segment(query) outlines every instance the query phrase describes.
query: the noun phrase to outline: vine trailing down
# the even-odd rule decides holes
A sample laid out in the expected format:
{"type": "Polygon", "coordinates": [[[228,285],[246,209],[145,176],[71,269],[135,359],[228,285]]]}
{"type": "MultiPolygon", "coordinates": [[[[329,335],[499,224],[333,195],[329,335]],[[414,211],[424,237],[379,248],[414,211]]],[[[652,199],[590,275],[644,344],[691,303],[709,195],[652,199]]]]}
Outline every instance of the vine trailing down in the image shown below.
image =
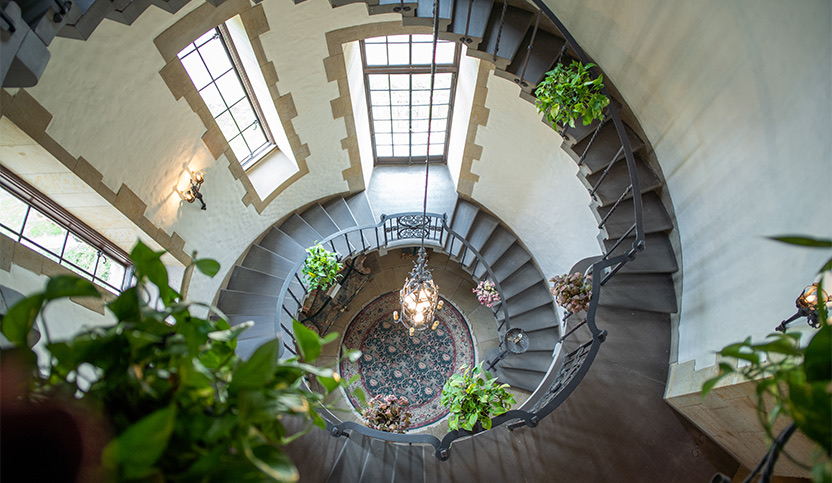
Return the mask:
{"type": "MultiPolygon", "coordinates": [[[[9,309],[0,322],[0,330],[15,348],[3,351],[2,381],[20,381],[14,388],[5,384],[0,404],[5,421],[19,421],[13,428],[3,426],[4,474],[12,480],[69,481],[297,481],[300,475],[281,447],[310,429],[313,424],[325,428],[325,422],[317,413],[327,394],[347,384],[330,368],[312,366],[323,345],[336,339],[336,333],[322,339],[295,320],[294,333],[301,356],[279,361],[280,339],[263,343],[246,362],[234,355],[238,337],[252,322],[231,327],[222,314],[215,320],[194,316],[191,306],[212,307],[184,302],[179,294],[169,286],[167,272],[160,259],[161,255],[140,243],[130,253],[138,282],[106,305],[116,320],[115,325],[86,330],[66,341],[51,341],[44,309],[54,301],[74,297],[102,297],[91,282],[72,276],[51,277],[44,291],[25,298],[9,309]],[[308,422],[305,430],[289,436],[281,420],[288,415],[299,416],[308,422]],[[36,321],[39,317],[44,329],[46,357],[39,361],[31,347],[38,338],[36,321]],[[322,394],[303,389],[303,378],[315,379],[324,388],[322,394]],[[36,454],[42,465],[36,468],[27,463],[29,454],[36,454]],[[38,435],[37,447],[25,446],[35,431],[38,435]],[[13,458],[11,448],[22,458],[13,458]]],[[[205,259],[192,262],[202,272],[213,277],[220,269],[218,262],[205,259]]],[[[348,350],[346,356],[356,360],[360,353],[348,350]]]]}

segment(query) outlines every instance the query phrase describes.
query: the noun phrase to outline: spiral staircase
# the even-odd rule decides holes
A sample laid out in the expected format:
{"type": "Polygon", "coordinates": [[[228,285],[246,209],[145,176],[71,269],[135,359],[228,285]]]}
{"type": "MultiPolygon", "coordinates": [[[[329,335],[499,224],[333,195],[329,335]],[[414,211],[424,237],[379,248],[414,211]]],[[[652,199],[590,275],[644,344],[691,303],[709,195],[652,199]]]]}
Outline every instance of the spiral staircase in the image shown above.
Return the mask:
{"type": "MultiPolygon", "coordinates": [[[[703,434],[680,419],[662,400],[670,346],[670,315],[678,310],[672,274],[678,270],[677,258],[669,237],[674,225],[658,164],[649,160],[650,148],[634,121],[623,120],[618,110],[626,111],[626,102],[609,86],[613,102],[604,121],[562,130],[563,148],[579,166],[578,176],[592,196],[592,210],[598,219],[602,261],[622,260],[604,265],[596,279],[598,289],[589,316],[593,324],[559,320],[543,275],[531,255],[506,224],[470,200],[459,200],[447,226],[469,242],[464,245],[440,238],[434,249],[447,252],[478,281],[493,275],[503,291],[503,306],[494,308],[499,325],[506,321],[533,336],[528,352],[503,358],[494,369],[500,380],[535,393],[525,407],[532,410],[556,403],[557,410],[531,425],[508,421],[499,428],[456,441],[447,462],[434,457],[431,446],[380,440],[355,431],[337,431],[338,439],[316,430],[287,447],[304,481],[689,481],[709,479],[715,468],[730,474],[737,464],[703,434]],[[566,365],[563,355],[587,345],[567,336],[575,333],[593,341],[592,367],[579,365],[564,381],[557,369],[566,365]]],[[[305,292],[293,269],[305,255],[305,247],[349,229],[354,236],[331,239],[332,248],[344,254],[378,249],[383,245],[359,227],[378,225],[380,212],[375,212],[364,193],[324,200],[294,214],[267,230],[239,259],[216,302],[234,325],[253,319],[255,325],[244,333],[237,350],[244,358],[263,342],[277,336],[292,341],[286,322],[302,301],[286,295],[305,292]]],[[[521,98],[533,103],[533,88],[556,63],[589,60],[566,29],[541,0],[532,2],[480,0],[439,0],[441,39],[465,42],[468,54],[494,64],[495,75],[519,85],[521,98]]],[[[3,5],[0,74],[4,86],[27,87],[35,84],[49,58],[48,46],[55,36],[86,39],[105,18],[130,25],[150,5],[176,12],[188,0],[84,0],[72,3],[56,0],[38,3],[38,9],[21,9],[13,2],[3,5]]],[[[363,1],[371,14],[399,12],[405,25],[431,25],[433,0],[330,0],[332,8],[363,1]]],[[[599,259],[576,262],[575,269],[584,269],[599,259]]]]}

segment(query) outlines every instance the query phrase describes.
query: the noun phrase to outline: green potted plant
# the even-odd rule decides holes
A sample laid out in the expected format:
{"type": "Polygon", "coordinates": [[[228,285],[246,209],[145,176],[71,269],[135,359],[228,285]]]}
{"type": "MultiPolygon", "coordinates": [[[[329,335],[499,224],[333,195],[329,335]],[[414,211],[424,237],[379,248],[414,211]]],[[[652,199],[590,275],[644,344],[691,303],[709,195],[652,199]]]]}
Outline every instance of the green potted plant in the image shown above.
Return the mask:
{"type": "Polygon", "coordinates": [[[600,74],[595,80],[590,77],[589,69],[596,65],[591,63],[584,65],[578,61],[573,61],[568,67],[559,62],[552,71],[547,72],[546,76],[537,87],[535,91],[537,111],[544,114],[547,122],[555,129],[559,131],[559,126],[568,126],[575,127],[575,120],[581,118],[584,125],[588,125],[596,119],[603,119],[602,111],[609,103],[609,98],[600,93],[603,87],[603,78],[600,74]]]}
{"type": "Polygon", "coordinates": [[[408,408],[410,404],[407,398],[390,395],[383,397],[379,395],[370,399],[362,413],[362,415],[370,428],[382,431],[399,433],[403,433],[410,427],[412,415],[408,408]]]}
{"type": "Polygon", "coordinates": [[[343,266],[337,259],[337,253],[329,252],[322,245],[318,244],[306,249],[308,254],[302,269],[304,279],[309,285],[309,289],[316,289],[325,290],[336,281],[336,279],[343,266]]]}
{"type": "Polygon", "coordinates": [[[450,410],[449,425],[450,429],[455,430],[463,429],[469,431],[475,431],[475,427],[480,426],[487,431],[492,425],[491,416],[497,416],[508,411],[515,402],[514,396],[505,390],[510,387],[507,383],[498,385],[496,380],[488,371],[482,370],[482,362],[473,368],[463,367],[461,373],[454,373],[446,382],[442,390],[441,403],[450,410]]]}
{"type": "MultiPolygon", "coordinates": [[[[66,459],[43,453],[43,464],[60,465],[75,455],[81,460],[70,468],[79,481],[240,481],[243,474],[246,481],[297,481],[299,474],[282,447],[303,432],[289,437],[282,418],[291,414],[323,428],[326,424],[317,412],[327,393],[347,385],[332,369],[310,365],[321,352],[321,345],[336,338],[331,334],[322,340],[295,320],[294,331],[304,363],[297,357],[281,360],[277,357],[282,343],[278,338],[262,344],[246,362],[236,357],[237,338],[251,323],[231,327],[225,319],[201,318],[192,313],[191,307],[168,283],[167,272],[160,259],[161,255],[140,243],[130,253],[138,282],[106,305],[116,322],[110,326],[84,330],[67,341],[50,340],[50,318],[62,316],[45,308],[55,300],[78,297],[102,297],[92,282],[73,276],[51,277],[44,291],[28,296],[10,308],[0,321],[0,330],[15,348],[3,351],[2,380],[16,382],[5,386],[0,403],[4,418],[21,421],[15,431],[4,434],[4,443],[26,442],[36,432],[40,441],[55,442],[66,459]],[[38,319],[46,329],[43,351],[49,356],[38,359],[28,341],[38,319]],[[325,390],[320,393],[304,390],[302,378],[314,378],[325,390]],[[158,291],[158,305],[146,295],[158,291]],[[84,447],[82,458],[77,440],[84,447]]],[[[196,268],[213,277],[220,265],[214,260],[195,260],[196,268]]],[[[31,472],[27,464],[3,460],[4,470],[16,474],[31,472]]],[[[63,479],[74,481],[63,465],[55,468],[63,479]]],[[[359,354],[347,354],[354,361],[359,354]]]]}

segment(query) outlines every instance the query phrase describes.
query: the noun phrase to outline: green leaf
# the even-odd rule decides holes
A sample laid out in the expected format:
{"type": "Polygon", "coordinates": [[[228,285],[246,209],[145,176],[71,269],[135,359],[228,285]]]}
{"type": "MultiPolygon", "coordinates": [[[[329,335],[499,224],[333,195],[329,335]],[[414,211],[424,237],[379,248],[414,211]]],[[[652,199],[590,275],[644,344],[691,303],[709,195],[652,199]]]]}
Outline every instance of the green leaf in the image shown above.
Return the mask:
{"type": "Polygon", "coordinates": [[[302,357],[305,362],[313,362],[320,355],[321,349],[321,339],[310,329],[309,329],[297,320],[293,320],[293,330],[296,341],[302,357]]]}
{"type": "Polygon", "coordinates": [[[71,297],[90,297],[101,298],[101,295],[91,282],[75,276],[64,275],[52,277],[47,284],[44,296],[46,300],[71,297]]]}
{"type": "Polygon", "coordinates": [[[13,344],[18,347],[27,347],[27,341],[28,335],[34,324],[38,314],[42,309],[44,304],[45,298],[43,294],[39,294],[22,299],[10,308],[0,321],[0,330],[7,339],[13,344]]]}
{"type": "Polygon", "coordinates": [[[199,259],[192,262],[197,269],[202,273],[210,277],[214,277],[219,271],[221,267],[219,262],[215,260],[211,259],[199,259]]]}
{"type": "Polygon", "coordinates": [[[141,314],[138,291],[138,287],[132,287],[125,290],[114,300],[106,305],[116,317],[118,321],[137,321],[141,319],[141,314]]]}
{"type": "Polygon", "coordinates": [[[134,264],[136,276],[140,279],[146,278],[159,289],[160,297],[166,305],[171,303],[178,294],[174,290],[169,287],[168,282],[167,270],[161,261],[161,257],[165,252],[155,252],[139,241],[132,251],[130,257],[134,264]]]}
{"type": "Polygon", "coordinates": [[[779,236],[768,237],[766,238],[788,244],[810,247],[823,248],[832,248],[832,240],[828,239],[821,239],[798,235],[783,235],[779,236]]]}
{"type": "Polygon", "coordinates": [[[328,344],[338,339],[339,334],[336,332],[331,332],[327,334],[321,339],[321,344],[324,345],[328,344]]]}
{"type": "Polygon", "coordinates": [[[244,438],[242,442],[245,455],[258,469],[274,480],[292,482],[299,480],[299,475],[296,468],[288,457],[278,449],[269,445],[260,445],[252,449],[250,442],[250,438],[244,438]]]}
{"type": "Polygon", "coordinates": [[[826,325],[821,328],[813,337],[804,351],[804,368],[807,381],[811,383],[816,382],[828,381],[832,380],[832,326],[826,325]]]}
{"type": "Polygon", "coordinates": [[[263,387],[268,381],[273,379],[278,359],[280,341],[276,339],[267,342],[260,346],[254,353],[249,360],[245,361],[234,373],[229,389],[230,392],[237,392],[242,389],[263,387]]]}
{"type": "Polygon", "coordinates": [[[171,434],[173,430],[176,416],[176,407],[172,405],[151,413],[130,426],[122,433],[105,447],[102,456],[102,461],[107,468],[121,470],[127,479],[140,478],[146,477],[154,472],[153,466],[166,449],[171,434]]]}

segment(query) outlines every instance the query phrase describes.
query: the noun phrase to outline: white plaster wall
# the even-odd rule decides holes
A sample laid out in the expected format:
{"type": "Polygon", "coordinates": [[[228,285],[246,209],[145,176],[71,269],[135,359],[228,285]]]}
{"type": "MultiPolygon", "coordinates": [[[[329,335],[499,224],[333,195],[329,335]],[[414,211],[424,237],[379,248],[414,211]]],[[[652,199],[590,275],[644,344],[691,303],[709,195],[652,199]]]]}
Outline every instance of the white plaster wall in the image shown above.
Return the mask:
{"type": "Polygon", "coordinates": [[[483,147],[482,158],[473,162],[472,173],[481,177],[474,187],[472,197],[506,222],[532,253],[543,271],[549,277],[566,273],[576,263],[584,258],[601,254],[596,238],[598,231],[594,216],[589,208],[590,199],[586,189],[576,176],[578,169],[576,164],[560,147],[562,140],[558,134],[542,123],[534,105],[519,99],[520,87],[504,79],[495,77],[491,70],[487,85],[488,93],[485,105],[490,111],[487,125],[479,127],[475,142],[483,147]]]}
{"type": "Polygon", "coordinates": [[[463,45],[459,66],[449,137],[447,164],[454,186],[458,186],[464,153],[467,142],[470,115],[472,108],[479,68],[480,60],[466,55],[467,47],[463,45]]]}
{"type": "Polygon", "coordinates": [[[545,0],[587,52],[606,71],[642,124],[661,164],[675,208],[683,254],[683,270],[678,363],[695,360],[697,369],[714,364],[714,350],[750,335],[760,339],[794,311],[794,300],[830,253],[794,248],[765,240],[766,236],[793,233],[832,236],[832,190],[832,98],[830,94],[832,67],[832,4],[827,0],[779,1],[775,0],[697,1],[643,0],[639,2],[619,2],[612,0],[545,0]]]}

